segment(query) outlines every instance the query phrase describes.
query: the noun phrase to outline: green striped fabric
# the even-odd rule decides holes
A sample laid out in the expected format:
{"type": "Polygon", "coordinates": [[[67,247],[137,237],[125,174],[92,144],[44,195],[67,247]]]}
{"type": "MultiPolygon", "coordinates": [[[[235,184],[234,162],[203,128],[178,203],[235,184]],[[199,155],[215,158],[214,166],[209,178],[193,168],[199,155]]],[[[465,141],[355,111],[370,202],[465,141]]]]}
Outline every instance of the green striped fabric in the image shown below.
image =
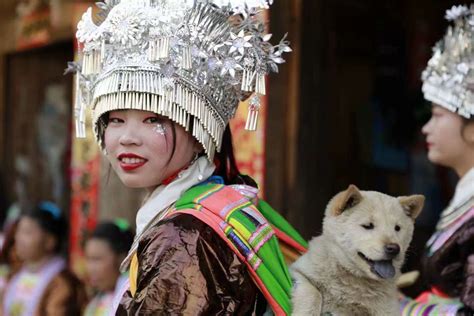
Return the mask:
{"type": "Polygon", "coordinates": [[[234,252],[243,257],[250,268],[253,276],[258,278],[257,283],[276,314],[289,315],[291,311],[291,295],[292,281],[286,264],[279,246],[278,240],[270,222],[273,221],[277,223],[277,227],[292,238],[299,244],[306,246],[306,241],[297,233],[295,229],[270,207],[267,203],[260,201],[258,208],[247,198],[232,188],[221,184],[209,183],[193,187],[185,193],[176,203],[175,210],[171,214],[178,212],[191,214],[203,220],[224,238],[234,252]]]}

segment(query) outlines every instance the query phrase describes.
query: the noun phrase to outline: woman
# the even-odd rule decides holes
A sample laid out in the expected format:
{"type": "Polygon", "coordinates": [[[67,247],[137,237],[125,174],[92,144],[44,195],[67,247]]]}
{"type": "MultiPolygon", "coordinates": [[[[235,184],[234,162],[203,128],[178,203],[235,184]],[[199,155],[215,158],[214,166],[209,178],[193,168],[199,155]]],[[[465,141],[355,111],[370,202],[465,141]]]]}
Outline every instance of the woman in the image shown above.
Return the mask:
{"type": "Polygon", "coordinates": [[[11,279],[5,291],[3,309],[3,315],[80,315],[85,298],[80,282],[68,270],[65,260],[60,256],[61,242],[65,235],[65,223],[56,205],[50,202],[42,202],[36,208],[20,217],[16,232],[14,246],[17,255],[24,265],[11,279]]]}
{"type": "Polygon", "coordinates": [[[472,315],[474,311],[474,108],[472,104],[472,81],[473,71],[470,61],[474,56],[473,46],[474,40],[474,32],[470,22],[474,17],[472,9],[463,6],[459,6],[447,11],[447,18],[454,21],[454,27],[449,29],[444,39],[435,48],[434,54],[423,74],[423,90],[425,98],[433,103],[431,118],[422,129],[428,146],[428,157],[431,162],[454,169],[460,179],[456,187],[455,194],[449,205],[443,212],[433,235],[427,244],[423,260],[423,280],[428,290],[413,301],[405,301],[402,310],[403,315],[472,315]]]}
{"type": "Polygon", "coordinates": [[[18,221],[16,220],[4,227],[5,235],[0,252],[0,306],[3,306],[3,302],[4,292],[8,283],[10,279],[21,267],[21,263],[16,254],[14,247],[14,242],[16,230],[18,225],[18,221]]]}
{"type": "Polygon", "coordinates": [[[126,221],[119,219],[113,222],[104,222],[98,225],[92,233],[85,246],[86,268],[88,279],[90,284],[97,292],[93,299],[89,303],[86,308],[85,316],[93,316],[112,315],[111,310],[114,305],[114,293],[120,291],[127,282],[128,275],[121,275],[119,270],[120,264],[125,257],[133,241],[133,234],[126,221]]]}
{"type": "Polygon", "coordinates": [[[116,173],[126,186],[147,189],[148,197],[136,215],[137,236],[122,267],[130,269],[130,284],[117,313],[152,315],[173,315],[262,314],[268,309],[279,315],[290,314],[291,280],[281,251],[294,256],[305,249],[306,243],[291,226],[265,203],[257,198],[258,189],[249,178],[241,175],[235,164],[228,121],[234,114],[239,101],[256,92],[250,103],[247,129],[255,129],[260,104],[258,94],[265,94],[265,74],[283,62],[282,53],[290,51],[286,41],[272,47],[262,24],[255,14],[257,9],[268,7],[267,1],[172,1],[140,1],[122,0],[119,4],[101,3],[104,19],[99,27],[93,23],[90,9],[86,12],[78,26],[77,36],[82,48],[82,64],[78,75],[77,134],[84,136],[84,105],[91,104],[96,137],[116,173]]]}

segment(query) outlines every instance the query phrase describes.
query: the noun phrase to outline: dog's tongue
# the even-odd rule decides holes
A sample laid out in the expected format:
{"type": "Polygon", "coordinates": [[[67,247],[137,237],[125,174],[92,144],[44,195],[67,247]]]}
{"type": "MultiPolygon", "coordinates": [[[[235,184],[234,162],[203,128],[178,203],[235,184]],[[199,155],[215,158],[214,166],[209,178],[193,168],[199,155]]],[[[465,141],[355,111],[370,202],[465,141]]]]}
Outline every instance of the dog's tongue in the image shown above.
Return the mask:
{"type": "Polygon", "coordinates": [[[383,260],[379,261],[375,261],[373,265],[373,268],[378,275],[382,278],[384,279],[393,278],[395,275],[395,269],[391,261],[387,260],[383,260]]]}

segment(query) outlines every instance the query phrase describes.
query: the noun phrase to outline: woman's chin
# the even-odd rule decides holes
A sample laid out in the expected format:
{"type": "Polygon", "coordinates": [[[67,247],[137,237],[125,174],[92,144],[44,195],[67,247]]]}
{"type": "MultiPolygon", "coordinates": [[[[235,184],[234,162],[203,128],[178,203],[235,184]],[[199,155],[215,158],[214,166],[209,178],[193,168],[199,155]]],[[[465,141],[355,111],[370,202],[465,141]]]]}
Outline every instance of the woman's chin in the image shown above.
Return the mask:
{"type": "Polygon", "coordinates": [[[436,151],[434,150],[429,150],[427,156],[429,161],[435,164],[441,164],[440,158],[436,151]]]}
{"type": "Polygon", "coordinates": [[[428,154],[428,160],[434,164],[446,167],[451,167],[446,158],[447,157],[444,157],[437,152],[435,151],[429,151],[428,154]]]}
{"type": "Polygon", "coordinates": [[[121,181],[126,187],[131,188],[139,189],[143,188],[147,188],[159,185],[159,184],[154,183],[157,181],[146,181],[143,176],[141,176],[133,174],[120,174],[119,177],[121,181]]]}

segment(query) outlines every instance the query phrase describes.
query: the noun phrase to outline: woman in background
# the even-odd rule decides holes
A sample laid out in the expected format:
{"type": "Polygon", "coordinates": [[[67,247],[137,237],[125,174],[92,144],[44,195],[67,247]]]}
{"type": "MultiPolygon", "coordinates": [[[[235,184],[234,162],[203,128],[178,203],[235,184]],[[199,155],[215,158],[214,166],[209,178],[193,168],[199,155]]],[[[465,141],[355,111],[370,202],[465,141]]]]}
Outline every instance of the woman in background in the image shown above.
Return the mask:
{"type": "Polygon", "coordinates": [[[22,267],[11,279],[5,291],[3,309],[3,315],[14,316],[48,315],[80,315],[85,299],[85,295],[82,285],[74,275],[68,270],[66,262],[61,255],[61,240],[65,240],[66,232],[66,224],[58,207],[50,202],[42,202],[31,211],[21,216],[19,220],[14,243],[15,251],[22,263],[22,267]]]}
{"type": "Polygon", "coordinates": [[[474,315],[474,93],[473,79],[474,73],[472,62],[474,58],[474,33],[473,29],[474,11],[464,6],[459,6],[447,11],[446,17],[454,22],[454,27],[450,27],[443,41],[435,46],[434,54],[423,74],[423,90],[425,98],[432,103],[432,117],[421,130],[426,137],[429,161],[453,169],[459,177],[454,196],[448,206],[442,213],[435,232],[428,242],[422,263],[422,281],[427,290],[415,300],[403,300],[402,315],[474,315]]]}
{"type": "Polygon", "coordinates": [[[119,301],[122,293],[121,289],[127,282],[128,275],[121,275],[119,268],[121,263],[126,256],[132,244],[134,235],[126,221],[122,220],[117,220],[113,222],[104,222],[99,224],[92,233],[85,246],[86,265],[88,280],[91,286],[96,290],[96,294],[86,307],[85,316],[99,316],[111,314],[111,311],[116,309],[118,305],[118,301],[114,303],[115,293],[120,293],[118,299],[119,301]]]}

